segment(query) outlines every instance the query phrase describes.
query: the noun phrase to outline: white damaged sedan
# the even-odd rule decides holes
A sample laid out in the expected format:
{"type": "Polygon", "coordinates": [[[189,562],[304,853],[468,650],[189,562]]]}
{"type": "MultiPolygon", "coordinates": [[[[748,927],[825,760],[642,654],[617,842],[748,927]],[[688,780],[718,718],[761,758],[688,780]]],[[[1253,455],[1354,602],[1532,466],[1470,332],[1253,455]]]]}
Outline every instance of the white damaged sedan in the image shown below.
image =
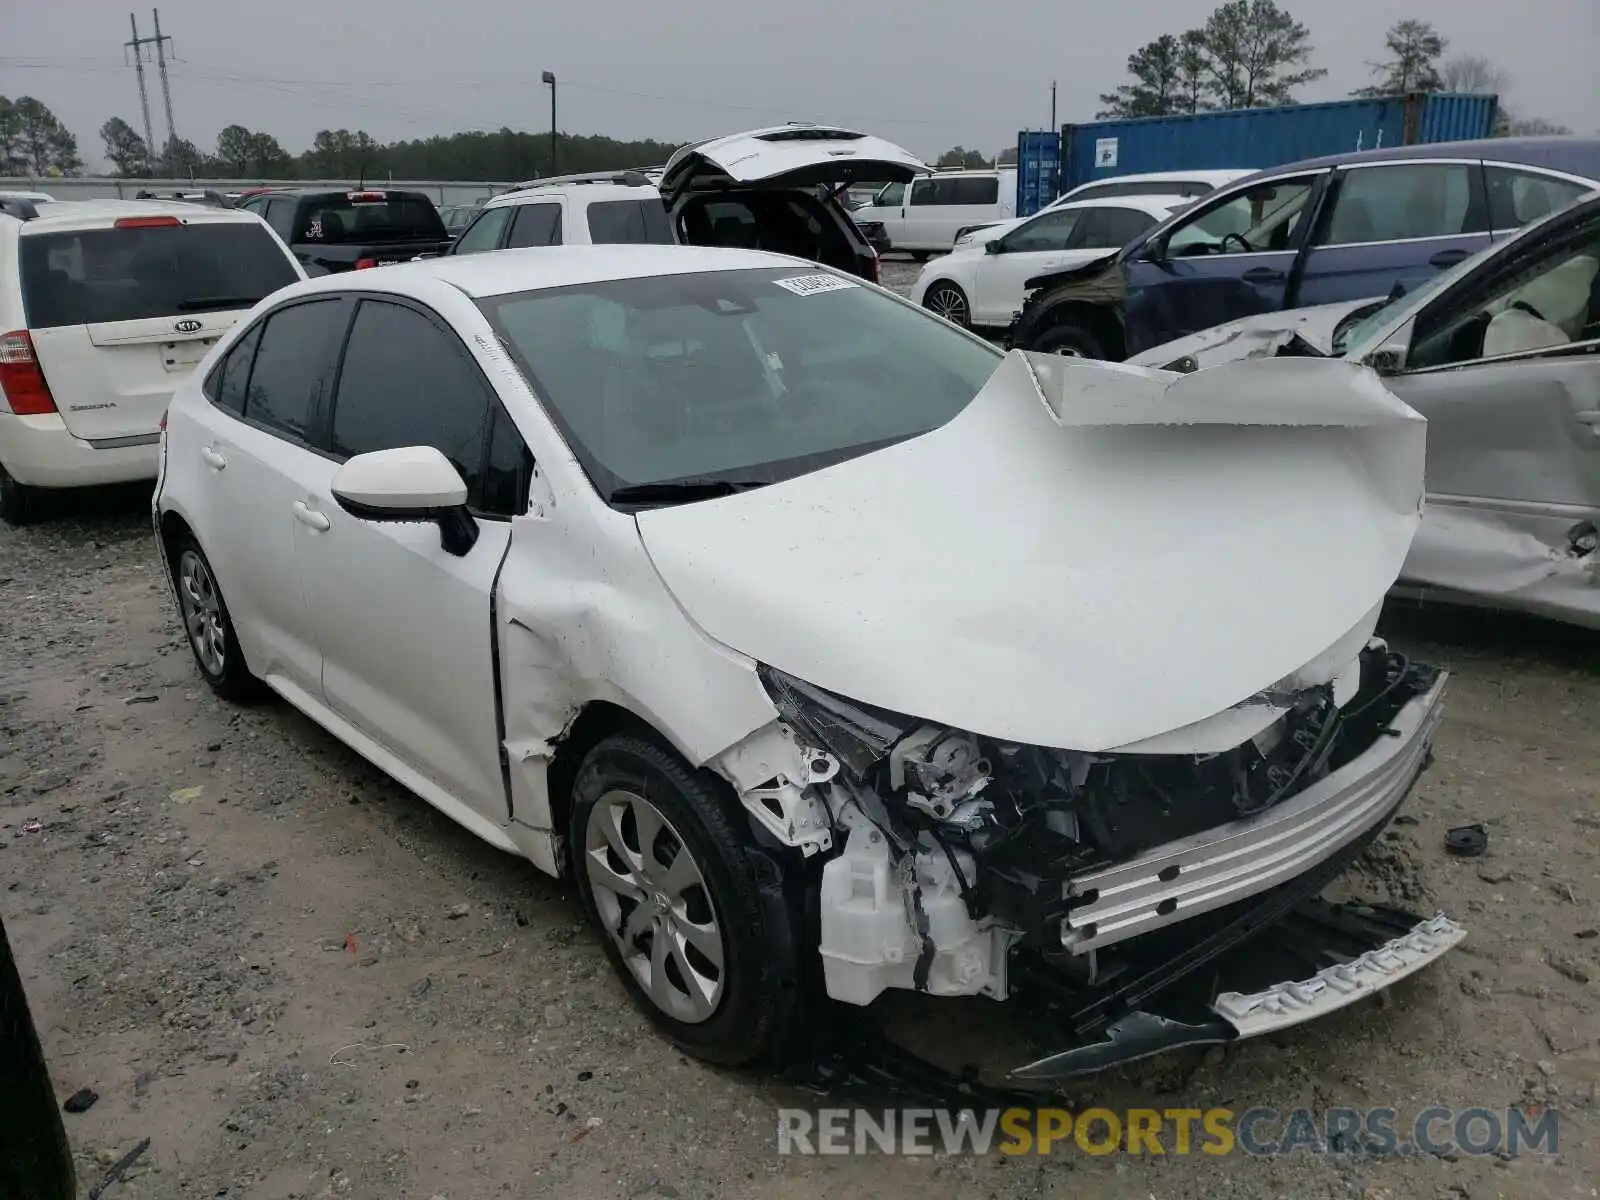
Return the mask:
{"type": "Polygon", "coordinates": [[[771,1064],[827,1000],[865,1006],[888,988],[997,1000],[1034,988],[1068,999],[1060,1052],[1016,1070],[1023,1077],[1066,1076],[1173,1046],[1246,1037],[1331,1011],[1428,964],[1465,935],[1450,918],[1319,902],[1316,895],[1392,818],[1427,761],[1446,680],[1374,639],[1374,622],[1419,524],[1425,424],[1362,366],[1283,359],[1186,374],[1000,351],[881,289],[810,263],[749,251],[630,246],[542,249],[438,260],[316,279],[278,291],[238,324],[174,398],[165,428],[155,526],[199,672],[226,699],[245,699],[265,685],[485,841],[575,881],[612,963],[640,1006],[682,1047],[719,1064],[771,1064]],[[1292,925],[1292,951],[1250,960],[1247,947],[1292,925]]]}

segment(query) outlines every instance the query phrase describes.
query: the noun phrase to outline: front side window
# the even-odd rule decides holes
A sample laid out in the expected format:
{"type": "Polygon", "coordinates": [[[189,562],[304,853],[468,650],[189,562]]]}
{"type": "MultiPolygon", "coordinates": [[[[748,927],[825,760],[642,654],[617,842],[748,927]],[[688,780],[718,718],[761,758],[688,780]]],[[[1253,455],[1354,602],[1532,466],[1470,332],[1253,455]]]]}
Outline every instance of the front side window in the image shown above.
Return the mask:
{"type": "Polygon", "coordinates": [[[1174,227],[1166,239],[1166,252],[1173,257],[1251,253],[1291,250],[1298,246],[1309,200],[1316,185],[1317,175],[1263,182],[1226,197],[1174,227]]]}
{"type": "Polygon", "coordinates": [[[920,178],[912,183],[909,204],[913,206],[926,206],[947,203],[947,181],[935,178],[920,178]]]}
{"type": "Polygon", "coordinates": [[[22,293],[30,328],[143,320],[251,307],[259,300],[299,278],[284,248],[256,222],[226,221],[25,235],[19,239],[22,293]]]}
{"type": "Polygon", "coordinates": [[[747,486],[793,477],[938,428],[969,404],[1001,359],[998,351],[909,305],[840,275],[792,266],[606,281],[480,300],[481,307],[602,494],[610,499],[629,486],[712,479],[747,486]]]}
{"type": "Polygon", "coordinates": [[[902,182],[893,182],[884,186],[872,201],[873,206],[890,207],[899,207],[905,202],[906,184],[902,182]]]}
{"type": "Polygon", "coordinates": [[[1592,185],[1581,184],[1539,173],[1498,166],[1487,166],[1486,171],[1491,226],[1498,230],[1514,229],[1560,210],[1594,189],[1592,185]]]}
{"type": "Polygon", "coordinates": [[[1117,207],[1106,207],[1093,210],[1086,214],[1085,226],[1080,230],[1076,245],[1085,249],[1118,249],[1132,241],[1157,223],[1154,218],[1142,210],[1117,207]]]}
{"type": "Polygon", "coordinates": [[[1600,220],[1593,217],[1552,244],[1512,258],[1498,271],[1419,315],[1407,364],[1413,369],[1456,364],[1600,339],[1600,220]]]}
{"type": "Polygon", "coordinates": [[[562,244],[562,208],[558,201],[516,206],[508,248],[527,248],[562,244]]]}
{"type": "Polygon", "coordinates": [[[655,197],[643,199],[592,202],[587,206],[586,218],[591,244],[674,244],[664,204],[655,197]]]}
{"type": "Polygon", "coordinates": [[[498,248],[512,211],[509,207],[485,209],[476,220],[461,235],[451,250],[452,254],[459,255],[491,251],[498,248]]]}
{"type": "Polygon", "coordinates": [[[1066,250],[1071,241],[1074,230],[1083,214],[1083,210],[1068,210],[1044,213],[1016,230],[1005,238],[1005,249],[1010,252],[1037,252],[1066,250]]]}
{"type": "Polygon", "coordinates": [[[243,416],[248,420],[299,439],[307,438],[313,415],[330,391],[339,344],[345,330],[349,309],[342,297],[292,304],[267,317],[250,373],[243,416]]]}
{"type": "Polygon", "coordinates": [[[1318,239],[1318,244],[1332,246],[1439,237],[1454,237],[1488,230],[1487,219],[1476,188],[1478,168],[1474,165],[1421,163],[1371,166],[1349,170],[1340,182],[1325,232],[1318,239]]]}
{"type": "Polygon", "coordinates": [[[479,497],[480,473],[493,397],[486,382],[457,339],[418,311],[395,303],[366,300],[359,305],[345,350],[331,422],[331,450],[341,458],[374,451],[419,445],[433,446],[446,456],[467,484],[469,497],[479,497]]]}

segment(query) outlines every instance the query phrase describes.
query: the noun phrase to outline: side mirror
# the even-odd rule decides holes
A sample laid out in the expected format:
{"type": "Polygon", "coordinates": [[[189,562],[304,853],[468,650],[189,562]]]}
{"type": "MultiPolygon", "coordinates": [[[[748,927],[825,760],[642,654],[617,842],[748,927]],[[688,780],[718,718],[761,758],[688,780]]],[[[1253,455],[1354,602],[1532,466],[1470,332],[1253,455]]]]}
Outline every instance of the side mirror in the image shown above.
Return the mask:
{"type": "Polygon", "coordinates": [[[985,249],[985,253],[991,255],[1000,254],[1005,252],[1005,238],[993,238],[984,244],[985,249]]]}
{"type": "Polygon", "coordinates": [[[438,524],[445,552],[460,557],[472,550],[480,530],[467,509],[467,487],[457,471],[439,450],[430,446],[411,446],[360,454],[348,459],[333,476],[331,491],[343,509],[359,519],[378,522],[425,522],[438,524]]]}
{"type": "Polygon", "coordinates": [[[1145,242],[1132,256],[1135,261],[1157,263],[1164,261],[1167,257],[1165,238],[1154,238],[1145,242]]]}

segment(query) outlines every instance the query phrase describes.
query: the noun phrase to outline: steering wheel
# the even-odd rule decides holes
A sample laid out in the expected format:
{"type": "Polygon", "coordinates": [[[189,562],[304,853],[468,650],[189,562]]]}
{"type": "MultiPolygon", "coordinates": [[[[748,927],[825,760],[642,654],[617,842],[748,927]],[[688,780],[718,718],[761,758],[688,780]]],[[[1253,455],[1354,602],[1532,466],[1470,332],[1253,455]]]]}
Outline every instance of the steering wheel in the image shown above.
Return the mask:
{"type": "Polygon", "coordinates": [[[1220,251],[1225,251],[1230,240],[1237,241],[1243,252],[1252,253],[1255,248],[1247,241],[1243,235],[1235,232],[1228,232],[1222,236],[1218,243],[1220,251]]]}

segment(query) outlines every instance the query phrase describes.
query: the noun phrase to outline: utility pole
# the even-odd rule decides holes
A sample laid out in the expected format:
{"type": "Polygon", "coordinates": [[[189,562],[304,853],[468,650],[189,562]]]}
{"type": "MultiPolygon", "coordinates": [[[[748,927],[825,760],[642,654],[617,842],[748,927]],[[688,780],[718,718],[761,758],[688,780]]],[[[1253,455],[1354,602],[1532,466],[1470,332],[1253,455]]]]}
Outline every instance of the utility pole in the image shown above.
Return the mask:
{"type": "MultiPolygon", "coordinates": [[[[158,9],[152,9],[153,15],[157,56],[168,132],[168,146],[174,146],[177,142],[166,62],[165,45],[171,39],[163,37],[160,26],[158,9]]],[[[193,177],[193,162],[188,164],[191,181],[193,177]]]]}
{"type": "Polygon", "coordinates": [[[125,49],[131,49],[136,72],[143,122],[143,130],[148,154],[153,165],[156,150],[153,140],[148,94],[143,67],[144,61],[142,48],[145,40],[139,37],[135,15],[130,12],[130,25],[133,38],[125,45],[125,49]]]}
{"type": "Polygon", "coordinates": [[[551,89],[550,157],[551,161],[550,175],[554,176],[558,173],[557,156],[557,129],[556,102],[557,80],[553,72],[547,70],[542,72],[542,82],[549,85],[551,89]]]}
{"type": "Polygon", "coordinates": [[[1053,131],[1059,132],[1059,128],[1057,124],[1057,82],[1053,80],[1051,86],[1051,116],[1049,128],[1053,131]]]}

